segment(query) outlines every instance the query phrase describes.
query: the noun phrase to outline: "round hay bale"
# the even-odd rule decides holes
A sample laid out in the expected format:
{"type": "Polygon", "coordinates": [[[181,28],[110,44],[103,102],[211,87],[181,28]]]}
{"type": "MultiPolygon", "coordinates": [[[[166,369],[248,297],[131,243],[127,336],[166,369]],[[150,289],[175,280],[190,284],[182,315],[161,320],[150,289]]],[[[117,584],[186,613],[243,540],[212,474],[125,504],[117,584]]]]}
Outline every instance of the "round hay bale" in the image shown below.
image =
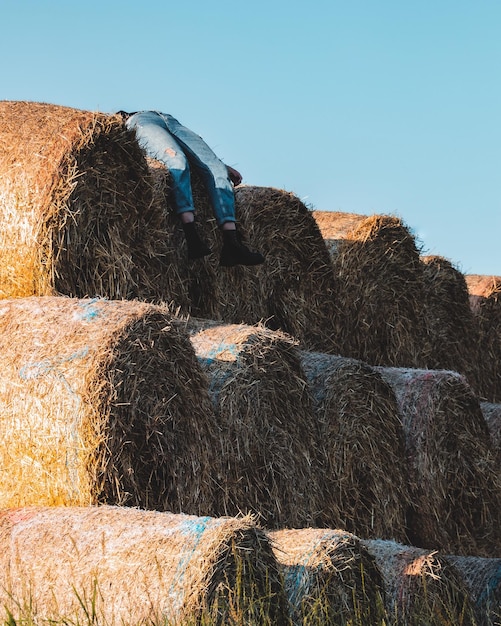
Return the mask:
{"type": "Polygon", "coordinates": [[[285,526],[301,526],[311,524],[320,501],[320,488],[317,472],[317,452],[319,444],[310,398],[301,371],[299,357],[293,341],[282,333],[259,326],[223,324],[207,321],[191,319],[188,323],[188,329],[197,356],[210,381],[210,391],[218,418],[218,429],[223,465],[220,487],[222,500],[219,514],[235,515],[239,511],[256,513],[270,529],[285,526]]]}
{"type": "Polygon", "coordinates": [[[432,369],[444,369],[456,371],[465,375],[474,390],[478,390],[482,363],[478,349],[479,336],[477,326],[469,302],[468,290],[464,275],[447,259],[435,255],[422,257],[425,284],[426,306],[426,314],[431,336],[432,350],[428,367],[432,369]]]}
{"type": "Polygon", "coordinates": [[[286,624],[287,605],[278,565],[267,537],[250,519],[200,517],[109,506],[93,507],[34,507],[0,512],[1,567],[0,592],[1,603],[13,616],[34,623],[56,622],[117,624],[206,623],[286,624]]]}
{"type": "Polygon", "coordinates": [[[250,245],[259,250],[266,258],[265,264],[246,271],[246,282],[241,286],[242,268],[221,275],[220,289],[224,304],[224,320],[253,324],[263,320],[270,328],[285,331],[299,340],[304,348],[332,352],[336,350],[336,340],[332,311],[336,288],[334,275],[328,252],[312,213],[296,195],[280,189],[251,186],[240,186],[235,189],[237,216],[250,245]]]}
{"type": "Polygon", "coordinates": [[[148,268],[157,255],[156,227],[159,217],[153,203],[147,165],[132,133],[128,132],[119,117],[48,104],[31,102],[0,101],[0,297],[65,294],[78,297],[101,296],[115,299],[145,297],[155,293],[158,273],[150,274],[148,268]]]}
{"type": "Polygon", "coordinates": [[[474,611],[466,588],[459,573],[448,560],[436,552],[408,546],[386,540],[373,539],[361,541],[375,560],[383,579],[389,618],[389,623],[404,624],[411,626],[438,626],[449,625],[476,626],[474,611]]]}
{"type": "Polygon", "coordinates": [[[321,514],[319,522],[322,526],[343,528],[365,538],[373,537],[406,540],[406,511],[410,504],[403,432],[398,405],[392,389],[373,368],[358,360],[311,352],[302,352],[301,362],[313,399],[315,412],[321,432],[321,449],[324,468],[322,482],[324,489],[321,514]]]}
{"type": "Polygon", "coordinates": [[[480,402],[480,406],[490,434],[493,447],[497,454],[499,463],[501,468],[501,404],[497,403],[480,402]]]}
{"type": "Polygon", "coordinates": [[[479,352],[481,356],[481,375],[478,392],[484,400],[495,403],[501,402],[501,276],[466,275],[466,281],[470,297],[470,304],[478,326],[479,340],[479,352]]]}
{"type": "Polygon", "coordinates": [[[286,593],[288,597],[293,624],[301,625],[308,624],[385,624],[385,606],[383,581],[374,559],[356,536],[346,531],[304,528],[298,529],[272,531],[268,533],[278,562],[282,569],[286,593]]]}
{"type": "Polygon", "coordinates": [[[333,313],[337,318],[339,353],[344,356],[357,358],[374,365],[420,367],[427,366],[430,349],[424,312],[425,290],[423,271],[414,237],[400,218],[384,215],[366,216],[362,215],[314,211],[313,215],[324,237],[329,243],[332,262],[337,281],[336,301],[337,305],[333,313]]]}
{"type": "Polygon", "coordinates": [[[465,585],[469,592],[470,599],[474,607],[478,626],[495,626],[501,623],[501,559],[497,558],[465,557],[448,555],[444,557],[454,566],[461,576],[465,585]]]}
{"type": "Polygon", "coordinates": [[[492,556],[501,552],[500,518],[501,488],[495,455],[479,402],[464,377],[457,373],[444,370],[417,370],[398,368],[375,368],[393,388],[400,408],[404,429],[412,505],[409,521],[409,536],[414,545],[461,555],[492,556]]]}
{"type": "Polygon", "coordinates": [[[200,368],[187,334],[164,308],[147,303],[45,296],[0,301],[0,429],[1,507],[20,506],[31,504],[50,505],[122,504],[197,514],[211,512],[212,492],[210,473],[216,451],[217,424],[208,393],[208,381],[200,368]]]}

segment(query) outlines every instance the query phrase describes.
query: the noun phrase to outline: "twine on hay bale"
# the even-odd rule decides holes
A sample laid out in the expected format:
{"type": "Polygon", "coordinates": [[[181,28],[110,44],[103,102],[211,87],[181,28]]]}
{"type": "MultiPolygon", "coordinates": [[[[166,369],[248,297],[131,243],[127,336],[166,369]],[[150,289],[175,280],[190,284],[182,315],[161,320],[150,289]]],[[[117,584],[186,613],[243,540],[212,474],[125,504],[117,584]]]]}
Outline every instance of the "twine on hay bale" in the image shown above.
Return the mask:
{"type": "Polygon", "coordinates": [[[336,301],[337,305],[333,313],[337,318],[339,353],[345,356],[354,357],[375,365],[416,367],[427,366],[430,348],[428,344],[426,321],[423,310],[424,294],[424,278],[418,250],[413,236],[401,219],[386,215],[375,215],[369,216],[314,210],[313,215],[323,236],[330,248],[330,254],[337,281],[336,301]]]}
{"type": "Polygon", "coordinates": [[[122,504],[197,514],[210,511],[212,492],[210,476],[217,426],[208,393],[207,379],[201,370],[187,335],[165,308],[146,303],[46,296],[0,301],[0,439],[0,465],[2,476],[0,503],[2,507],[42,504],[86,505],[99,503],[122,504]]]}
{"type": "Polygon", "coordinates": [[[412,506],[409,519],[409,536],[414,545],[461,555],[492,556],[501,553],[501,539],[499,517],[501,502],[501,485],[495,455],[479,402],[464,377],[457,373],[444,370],[419,370],[378,367],[377,370],[393,388],[400,408],[404,431],[412,506]]]}
{"type": "Polygon", "coordinates": [[[233,515],[240,511],[258,514],[268,528],[311,525],[319,505],[320,485],[316,475],[318,440],[310,399],[301,371],[299,358],[293,341],[288,336],[261,326],[222,324],[209,321],[190,319],[187,326],[197,356],[210,381],[210,390],[219,423],[218,429],[223,467],[220,482],[221,507],[219,513],[233,515]]]}
{"type": "Polygon", "coordinates": [[[479,383],[479,393],[484,400],[491,402],[501,402],[501,276],[466,275],[466,281],[470,297],[470,304],[478,326],[479,337],[479,352],[481,356],[482,377],[479,383]]]}
{"type": "Polygon", "coordinates": [[[409,626],[438,626],[449,625],[476,626],[475,616],[468,592],[459,573],[451,563],[443,556],[436,552],[400,544],[392,541],[375,539],[361,541],[374,558],[384,581],[389,619],[389,623],[405,624],[409,626]]]}
{"type": "Polygon", "coordinates": [[[263,320],[269,328],[285,331],[299,340],[305,349],[335,351],[336,345],[332,311],[335,289],[335,280],[327,249],[311,212],[296,195],[280,189],[251,186],[240,186],[235,189],[237,216],[250,245],[262,252],[266,260],[264,264],[246,272],[246,283],[240,288],[241,268],[228,273],[233,276],[233,282],[224,277],[220,287],[225,307],[225,320],[253,324],[263,320]],[[226,316],[231,313],[231,320],[226,316]]]}
{"type": "Polygon", "coordinates": [[[94,507],[34,507],[0,512],[0,539],[2,547],[0,559],[0,603],[20,620],[24,617],[45,622],[64,619],[76,623],[91,622],[108,624],[171,623],[209,623],[286,624],[286,599],[277,562],[265,533],[255,526],[251,518],[222,518],[200,517],[109,506],[94,507]],[[23,609],[30,613],[23,617],[23,609]]]}
{"type": "Polygon", "coordinates": [[[501,467],[501,404],[497,403],[493,403],[481,402],[480,404],[482,412],[488,428],[494,450],[497,454],[500,467],[501,467]]]}
{"type": "Polygon", "coordinates": [[[464,275],[447,259],[436,255],[421,257],[426,288],[426,315],[431,336],[432,350],[428,367],[432,369],[444,369],[456,371],[465,375],[473,389],[477,390],[481,376],[482,360],[478,350],[479,337],[474,317],[469,302],[468,289],[464,275]]]}
{"type": "Polygon", "coordinates": [[[321,432],[321,450],[323,457],[322,483],[324,487],[320,520],[322,526],[343,528],[360,536],[397,539],[402,541],[406,539],[406,521],[407,509],[410,505],[403,433],[397,402],[392,389],[373,368],[358,360],[311,352],[302,352],[301,362],[313,399],[315,412],[321,432]]]}
{"type": "Polygon", "coordinates": [[[373,558],[357,537],[344,530],[306,529],[272,531],[268,533],[277,559],[283,571],[285,588],[288,598],[293,624],[301,625],[308,624],[385,624],[385,609],[383,580],[373,558]]]}
{"type": "Polygon", "coordinates": [[[461,576],[468,591],[477,617],[477,626],[495,626],[501,623],[501,558],[464,557],[448,555],[444,557],[454,566],[461,576]]]}
{"type": "Polygon", "coordinates": [[[156,232],[159,217],[153,202],[146,163],[133,135],[124,126],[120,118],[51,104],[15,101],[0,101],[0,286],[0,297],[65,294],[79,297],[100,296],[118,299],[148,296],[155,292],[158,269],[150,273],[158,253],[156,232]]]}

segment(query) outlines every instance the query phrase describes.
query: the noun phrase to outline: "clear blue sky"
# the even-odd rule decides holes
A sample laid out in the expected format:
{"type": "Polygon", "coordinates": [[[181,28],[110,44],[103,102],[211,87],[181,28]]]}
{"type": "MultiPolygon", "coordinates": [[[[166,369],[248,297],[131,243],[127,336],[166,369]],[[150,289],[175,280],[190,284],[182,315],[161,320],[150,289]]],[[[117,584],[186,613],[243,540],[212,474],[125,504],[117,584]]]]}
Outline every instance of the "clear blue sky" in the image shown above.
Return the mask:
{"type": "Polygon", "coordinates": [[[446,256],[464,273],[501,274],[501,0],[232,0],[153,0],[143,3],[88,0],[77,2],[70,0],[0,0],[0,99],[41,101],[99,111],[159,109],[170,113],[201,134],[221,158],[241,171],[247,184],[280,187],[295,193],[312,209],[399,215],[414,233],[424,253],[446,256]]]}

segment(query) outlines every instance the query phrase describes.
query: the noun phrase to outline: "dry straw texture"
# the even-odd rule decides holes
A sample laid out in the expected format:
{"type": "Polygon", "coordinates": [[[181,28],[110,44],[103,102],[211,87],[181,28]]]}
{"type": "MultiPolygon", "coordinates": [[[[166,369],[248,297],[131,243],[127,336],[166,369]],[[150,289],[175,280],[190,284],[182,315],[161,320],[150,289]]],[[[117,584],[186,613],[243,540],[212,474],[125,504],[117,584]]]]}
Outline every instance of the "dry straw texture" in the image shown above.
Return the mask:
{"type": "Polygon", "coordinates": [[[491,556],[501,554],[500,520],[501,490],[495,455],[479,402],[464,378],[459,373],[442,370],[408,370],[401,368],[376,368],[394,390],[400,407],[404,430],[412,505],[409,523],[411,541],[415,545],[462,555],[491,556]]]}
{"type": "Polygon", "coordinates": [[[215,452],[213,435],[217,427],[208,392],[207,380],[200,368],[187,334],[175,323],[165,308],[145,303],[45,296],[0,301],[0,425],[2,445],[0,449],[1,486],[0,507],[34,504],[124,504],[196,514],[209,511],[212,500],[209,474],[215,452]]]}
{"type": "Polygon", "coordinates": [[[426,366],[429,356],[426,322],[424,314],[424,279],[418,251],[413,235],[399,218],[385,215],[367,216],[337,212],[314,211],[313,215],[324,238],[328,243],[333,266],[337,281],[336,304],[332,303],[332,314],[337,317],[337,337],[340,354],[360,359],[371,364],[394,366],[426,366]]]}
{"type": "Polygon", "coordinates": [[[200,517],[109,506],[94,507],[33,507],[0,511],[0,592],[1,604],[23,624],[23,618],[35,618],[36,623],[47,623],[51,620],[67,623],[93,623],[117,625],[198,623],[204,616],[210,616],[210,624],[286,624],[286,600],[278,566],[267,537],[250,519],[200,517]]]}
{"type": "Polygon", "coordinates": [[[481,402],[480,404],[483,415],[486,421],[491,438],[492,444],[497,454],[500,466],[501,468],[501,404],[497,403],[493,403],[481,402]]]}
{"type": "Polygon", "coordinates": [[[432,369],[444,369],[457,371],[465,375],[473,389],[477,390],[482,374],[481,370],[484,361],[481,357],[478,348],[479,339],[477,326],[469,302],[468,290],[464,275],[448,260],[439,256],[427,256],[422,258],[426,290],[426,314],[431,336],[432,350],[428,366],[432,369]]]}
{"type": "Polygon", "coordinates": [[[221,457],[223,464],[219,483],[222,500],[219,513],[233,515],[239,511],[257,513],[268,528],[290,525],[300,526],[312,523],[319,500],[319,477],[315,470],[318,439],[310,400],[302,375],[299,358],[294,344],[288,336],[261,326],[218,324],[214,322],[192,319],[187,323],[196,354],[210,381],[210,390],[219,422],[217,435],[220,439],[221,457]]]}
{"type": "Polygon", "coordinates": [[[398,405],[392,389],[373,368],[358,360],[311,352],[302,352],[302,364],[314,402],[314,409],[321,432],[321,450],[324,464],[321,479],[324,490],[320,523],[328,527],[343,528],[364,538],[373,537],[398,539],[403,542],[406,538],[406,513],[410,504],[403,432],[398,405]]]}
{"type": "Polygon", "coordinates": [[[269,533],[276,557],[283,570],[286,591],[294,624],[310,626],[316,625],[369,624],[375,626],[385,624],[384,583],[373,558],[355,535],[339,530],[305,529],[281,530],[269,533]]]}
{"type": "Polygon", "coordinates": [[[479,394],[488,402],[501,402],[501,277],[497,276],[471,275],[466,275],[466,280],[470,297],[470,304],[476,319],[480,338],[479,343],[479,349],[482,360],[482,377],[479,384],[479,394]]]}
{"type": "Polygon", "coordinates": [[[158,253],[156,233],[160,218],[152,201],[151,184],[145,160],[132,134],[127,131],[118,117],[42,103],[0,101],[0,296],[5,297],[64,294],[82,297],[99,295],[114,298],[147,297],[155,292],[159,271],[155,264],[158,253]]]}
{"type": "Polygon", "coordinates": [[[450,562],[438,553],[389,541],[379,540],[363,540],[363,544],[374,558],[383,578],[386,595],[389,623],[404,624],[408,626],[476,626],[475,616],[468,592],[459,573],[450,562]]]}
{"type": "Polygon", "coordinates": [[[501,622],[501,559],[497,558],[446,556],[447,560],[454,566],[461,576],[468,590],[476,614],[478,626],[499,626],[501,622]]]}

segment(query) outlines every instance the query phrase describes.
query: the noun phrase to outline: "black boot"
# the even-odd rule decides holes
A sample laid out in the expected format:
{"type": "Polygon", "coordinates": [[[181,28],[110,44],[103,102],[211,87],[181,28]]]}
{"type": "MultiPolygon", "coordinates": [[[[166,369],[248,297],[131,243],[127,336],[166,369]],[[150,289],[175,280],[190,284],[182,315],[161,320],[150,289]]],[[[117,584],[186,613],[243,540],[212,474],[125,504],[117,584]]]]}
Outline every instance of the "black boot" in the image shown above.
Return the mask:
{"type": "Polygon", "coordinates": [[[195,222],[190,222],[186,223],[182,223],[183,230],[185,235],[188,251],[188,258],[193,259],[198,259],[208,255],[212,252],[209,247],[200,237],[196,228],[195,222]]]}
{"type": "Polygon", "coordinates": [[[241,234],[236,230],[223,230],[223,245],[220,258],[220,266],[229,267],[237,265],[246,265],[250,266],[257,265],[264,263],[264,257],[258,252],[254,252],[250,250],[243,244],[241,234]]]}

